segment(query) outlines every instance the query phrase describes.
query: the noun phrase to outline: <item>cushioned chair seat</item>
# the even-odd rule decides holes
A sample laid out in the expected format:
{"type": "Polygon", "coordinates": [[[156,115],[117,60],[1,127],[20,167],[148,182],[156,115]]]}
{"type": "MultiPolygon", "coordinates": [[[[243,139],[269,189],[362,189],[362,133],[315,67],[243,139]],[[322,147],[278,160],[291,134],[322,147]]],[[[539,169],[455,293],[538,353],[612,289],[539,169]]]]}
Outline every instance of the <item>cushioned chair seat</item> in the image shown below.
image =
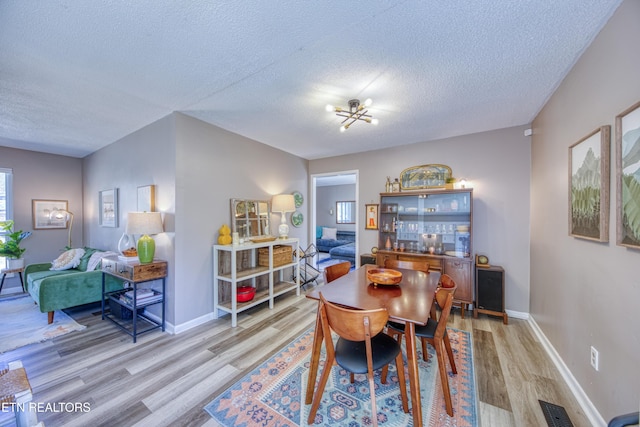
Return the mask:
{"type": "MultiPolygon", "coordinates": [[[[367,365],[365,341],[357,342],[339,338],[336,345],[336,362],[345,369],[350,372],[361,374],[367,374],[367,365]]],[[[373,369],[376,370],[386,365],[396,357],[400,349],[397,341],[384,333],[380,333],[371,339],[372,349],[373,347],[372,359],[373,369]]]]}

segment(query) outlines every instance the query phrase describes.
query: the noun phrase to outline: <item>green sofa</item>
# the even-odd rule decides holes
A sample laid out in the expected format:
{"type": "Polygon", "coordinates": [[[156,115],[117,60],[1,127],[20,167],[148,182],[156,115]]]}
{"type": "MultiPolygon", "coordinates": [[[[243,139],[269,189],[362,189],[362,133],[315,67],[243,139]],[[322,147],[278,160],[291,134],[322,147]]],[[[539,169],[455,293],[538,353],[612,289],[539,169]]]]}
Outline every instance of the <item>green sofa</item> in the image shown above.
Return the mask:
{"type": "MultiPolygon", "coordinates": [[[[27,291],[32,297],[43,313],[48,312],[48,324],[53,323],[55,309],[59,310],[76,306],[100,301],[102,297],[102,274],[99,266],[93,271],[87,271],[88,260],[97,249],[85,248],[85,254],[76,268],[65,270],[50,270],[51,263],[29,264],[25,269],[25,286],[27,291]]],[[[122,289],[122,281],[106,274],[105,286],[107,291],[122,289]]]]}

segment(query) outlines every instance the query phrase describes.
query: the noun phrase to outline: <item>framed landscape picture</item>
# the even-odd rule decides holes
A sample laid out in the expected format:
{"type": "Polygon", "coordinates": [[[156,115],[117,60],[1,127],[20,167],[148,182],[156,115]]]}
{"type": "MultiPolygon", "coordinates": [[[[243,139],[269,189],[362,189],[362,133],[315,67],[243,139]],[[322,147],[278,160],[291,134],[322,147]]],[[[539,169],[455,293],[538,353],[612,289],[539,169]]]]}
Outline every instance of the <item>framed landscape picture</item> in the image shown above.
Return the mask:
{"type": "Polygon", "coordinates": [[[610,126],[602,126],[591,133],[573,145],[569,147],[569,235],[580,238],[602,242],[608,242],[609,222],[610,126]]]}
{"type": "Polygon", "coordinates": [[[68,201],[64,200],[39,200],[33,199],[32,202],[33,229],[62,229],[67,228],[67,222],[66,218],[58,219],[50,213],[59,210],[68,211],[68,201]]]}
{"type": "Polygon", "coordinates": [[[616,200],[617,222],[617,245],[640,249],[640,101],[617,116],[615,124],[616,130],[616,190],[617,196],[616,200]]]}

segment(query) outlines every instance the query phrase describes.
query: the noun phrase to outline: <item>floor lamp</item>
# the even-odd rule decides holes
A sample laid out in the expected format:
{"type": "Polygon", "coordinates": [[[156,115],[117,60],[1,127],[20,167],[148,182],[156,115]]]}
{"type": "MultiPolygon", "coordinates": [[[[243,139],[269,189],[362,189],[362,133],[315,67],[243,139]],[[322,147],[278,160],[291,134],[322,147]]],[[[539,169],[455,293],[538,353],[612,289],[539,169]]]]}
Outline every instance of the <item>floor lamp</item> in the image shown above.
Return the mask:
{"type": "Polygon", "coordinates": [[[68,243],[67,248],[70,249],[72,248],[72,242],[71,238],[72,228],[74,218],[74,214],[69,211],[61,209],[55,209],[50,212],[49,219],[59,221],[63,220],[66,223],[68,223],[68,243]]]}

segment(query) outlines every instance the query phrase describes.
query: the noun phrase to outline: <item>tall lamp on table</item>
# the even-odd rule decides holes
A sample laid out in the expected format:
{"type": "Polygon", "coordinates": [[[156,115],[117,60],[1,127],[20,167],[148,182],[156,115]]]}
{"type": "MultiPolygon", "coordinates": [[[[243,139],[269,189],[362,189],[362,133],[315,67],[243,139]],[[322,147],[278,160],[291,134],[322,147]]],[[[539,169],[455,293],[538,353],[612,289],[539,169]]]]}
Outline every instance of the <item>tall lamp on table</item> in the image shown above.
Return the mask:
{"type": "Polygon", "coordinates": [[[153,262],[155,251],[155,242],[150,235],[158,234],[163,232],[163,226],[160,212],[129,212],[127,216],[127,225],[125,233],[135,235],[142,235],[138,240],[137,247],[139,262],[143,264],[153,262]]]}
{"type": "Polygon", "coordinates": [[[286,212],[295,212],[295,203],[294,196],[290,194],[281,194],[273,196],[272,201],[272,212],[281,212],[281,223],[278,228],[279,232],[279,238],[284,239],[288,238],[289,228],[286,222],[286,212]]]}

